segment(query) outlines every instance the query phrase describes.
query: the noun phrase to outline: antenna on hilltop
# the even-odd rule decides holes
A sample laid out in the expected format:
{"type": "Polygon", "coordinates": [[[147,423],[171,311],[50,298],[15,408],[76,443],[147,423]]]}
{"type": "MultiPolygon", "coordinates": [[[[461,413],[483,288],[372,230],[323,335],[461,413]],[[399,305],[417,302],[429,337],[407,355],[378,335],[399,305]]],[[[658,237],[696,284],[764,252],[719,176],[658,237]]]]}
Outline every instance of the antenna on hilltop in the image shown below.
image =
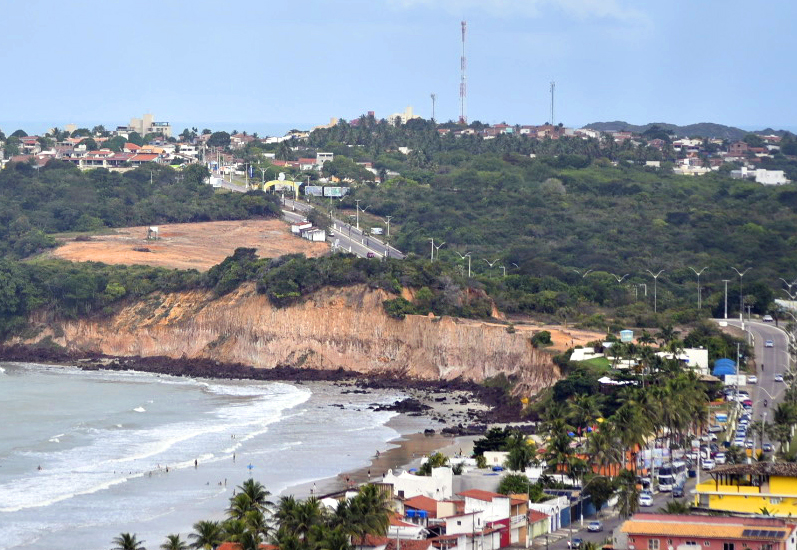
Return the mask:
{"type": "Polygon", "coordinates": [[[463,20],[461,24],[462,47],[461,64],[460,102],[460,113],[459,122],[463,124],[467,124],[466,101],[467,96],[466,75],[466,62],[465,51],[466,31],[467,23],[463,20]]]}
{"type": "Polygon", "coordinates": [[[554,105],[555,85],[555,81],[551,81],[550,83],[551,105],[550,122],[552,126],[555,126],[554,117],[554,105]]]}
{"type": "Polygon", "coordinates": [[[436,95],[435,93],[431,93],[430,98],[431,96],[432,104],[432,114],[431,119],[434,123],[435,119],[435,109],[436,95]]]}

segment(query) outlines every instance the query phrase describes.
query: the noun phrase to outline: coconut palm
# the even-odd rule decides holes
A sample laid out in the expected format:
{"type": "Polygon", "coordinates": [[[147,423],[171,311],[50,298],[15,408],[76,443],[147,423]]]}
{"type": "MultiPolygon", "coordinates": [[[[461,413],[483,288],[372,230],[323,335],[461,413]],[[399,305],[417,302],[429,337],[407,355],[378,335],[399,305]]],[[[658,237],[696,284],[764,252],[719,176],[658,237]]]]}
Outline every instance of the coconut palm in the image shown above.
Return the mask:
{"type": "Polygon", "coordinates": [[[568,408],[568,419],[578,432],[580,436],[586,428],[594,424],[601,414],[596,395],[576,394],[569,403],[568,408]]]}
{"type": "Polygon", "coordinates": [[[298,501],[292,496],[281,497],[275,517],[279,524],[279,530],[286,533],[290,533],[294,535],[301,541],[306,540],[311,529],[314,526],[323,524],[325,519],[325,513],[320,504],[320,501],[313,496],[302,502],[298,501]]]}
{"type": "Polygon", "coordinates": [[[617,494],[617,506],[620,514],[623,518],[627,518],[635,513],[639,508],[639,491],[636,484],[636,477],[634,473],[625,469],[618,477],[619,482],[617,494]]]}
{"type": "Polygon", "coordinates": [[[246,494],[251,501],[253,506],[262,510],[266,510],[274,504],[267,499],[271,494],[262,484],[251,478],[238,487],[239,492],[246,494]]]}
{"type": "Polygon", "coordinates": [[[622,451],[620,443],[616,434],[616,429],[613,423],[608,421],[604,421],[597,430],[592,431],[587,438],[587,454],[592,460],[592,464],[610,475],[617,475],[617,471],[612,467],[619,465],[622,460],[622,451]]]}
{"type": "Polygon", "coordinates": [[[194,532],[189,534],[189,538],[194,540],[191,544],[191,548],[199,550],[214,550],[217,546],[223,542],[223,532],[222,528],[218,522],[202,520],[193,525],[194,532]]]}
{"type": "Polygon", "coordinates": [[[350,507],[354,517],[359,518],[358,534],[363,534],[382,535],[387,531],[390,521],[390,516],[393,512],[387,494],[374,484],[368,484],[361,487],[357,495],[351,499],[350,507]]]}
{"type": "Polygon", "coordinates": [[[189,546],[187,542],[181,539],[180,534],[171,534],[166,536],[166,541],[160,545],[160,550],[189,550],[189,546]]]}
{"type": "Polygon", "coordinates": [[[241,492],[230,498],[230,504],[227,510],[227,514],[230,518],[237,519],[243,519],[249,511],[258,509],[255,505],[250,496],[245,492],[241,492]]]}
{"type": "Polygon", "coordinates": [[[145,541],[138,541],[136,534],[126,533],[120,533],[120,535],[114,538],[113,541],[114,546],[113,550],[146,550],[142,543],[145,541]]]}
{"type": "Polygon", "coordinates": [[[222,537],[225,541],[240,543],[248,530],[246,522],[242,519],[229,519],[222,524],[221,527],[223,532],[222,537]]]}

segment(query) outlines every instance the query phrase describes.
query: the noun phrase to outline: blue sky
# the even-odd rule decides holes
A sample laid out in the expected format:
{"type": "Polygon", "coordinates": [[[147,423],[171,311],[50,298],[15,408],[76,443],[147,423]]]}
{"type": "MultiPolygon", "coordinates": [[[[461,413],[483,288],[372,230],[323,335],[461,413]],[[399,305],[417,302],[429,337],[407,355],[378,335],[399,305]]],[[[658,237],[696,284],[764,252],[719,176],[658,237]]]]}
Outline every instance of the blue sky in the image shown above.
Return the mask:
{"type": "Polygon", "coordinates": [[[750,128],[797,128],[797,103],[793,99],[797,78],[791,58],[797,47],[797,3],[787,0],[748,1],[725,0],[407,0],[177,1],[151,3],[77,0],[69,1],[4,2],[0,28],[6,46],[0,50],[4,86],[0,90],[0,128],[8,132],[14,123],[41,124],[118,125],[146,112],[177,124],[257,130],[270,124],[320,124],[335,116],[350,119],[371,109],[381,118],[412,105],[420,116],[431,116],[430,92],[437,93],[437,120],[455,119],[458,115],[460,20],[468,21],[468,117],[482,122],[541,123],[549,120],[549,81],[556,80],[556,121],[573,127],[593,121],[624,120],[635,123],[663,121],[681,124],[708,121],[750,128]]]}

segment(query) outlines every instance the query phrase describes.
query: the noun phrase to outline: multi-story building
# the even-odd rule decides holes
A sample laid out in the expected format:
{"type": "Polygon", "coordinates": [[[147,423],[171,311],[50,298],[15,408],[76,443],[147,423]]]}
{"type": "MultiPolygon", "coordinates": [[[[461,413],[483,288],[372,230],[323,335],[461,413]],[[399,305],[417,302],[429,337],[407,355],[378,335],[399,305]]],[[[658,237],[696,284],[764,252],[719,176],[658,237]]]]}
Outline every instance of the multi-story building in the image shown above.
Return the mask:
{"type": "Polygon", "coordinates": [[[639,513],[623,523],[614,533],[613,546],[616,550],[797,550],[795,538],[795,525],[777,518],[762,518],[653,514],[639,513]]]}
{"type": "Polygon", "coordinates": [[[172,129],[169,122],[155,122],[153,114],[146,114],[141,118],[132,118],[127,129],[131,132],[135,131],[142,136],[152,133],[156,134],[160,134],[167,138],[172,137],[172,129]]]}
{"type": "Polygon", "coordinates": [[[757,462],[752,464],[741,464],[722,466],[708,472],[712,479],[699,483],[695,489],[695,505],[704,509],[742,513],[760,514],[764,508],[773,516],[790,517],[797,517],[797,463],[787,463],[757,462]]]}

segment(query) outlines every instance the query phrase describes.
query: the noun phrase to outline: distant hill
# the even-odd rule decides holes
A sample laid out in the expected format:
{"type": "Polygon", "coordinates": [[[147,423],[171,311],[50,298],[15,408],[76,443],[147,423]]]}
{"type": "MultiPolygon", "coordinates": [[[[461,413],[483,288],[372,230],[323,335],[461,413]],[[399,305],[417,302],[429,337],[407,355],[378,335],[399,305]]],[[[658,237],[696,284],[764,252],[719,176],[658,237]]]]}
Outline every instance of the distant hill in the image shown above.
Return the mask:
{"type": "MultiPolygon", "coordinates": [[[[636,125],[621,121],[597,122],[586,125],[586,128],[602,131],[629,131],[637,133],[642,133],[654,125],[671,132],[678,137],[699,137],[716,138],[732,140],[740,140],[749,132],[740,128],[712,123],[699,123],[682,126],[660,122],[650,123],[643,125],[636,125]]],[[[768,128],[754,133],[783,135],[786,131],[780,130],[776,131],[768,128]]]]}

